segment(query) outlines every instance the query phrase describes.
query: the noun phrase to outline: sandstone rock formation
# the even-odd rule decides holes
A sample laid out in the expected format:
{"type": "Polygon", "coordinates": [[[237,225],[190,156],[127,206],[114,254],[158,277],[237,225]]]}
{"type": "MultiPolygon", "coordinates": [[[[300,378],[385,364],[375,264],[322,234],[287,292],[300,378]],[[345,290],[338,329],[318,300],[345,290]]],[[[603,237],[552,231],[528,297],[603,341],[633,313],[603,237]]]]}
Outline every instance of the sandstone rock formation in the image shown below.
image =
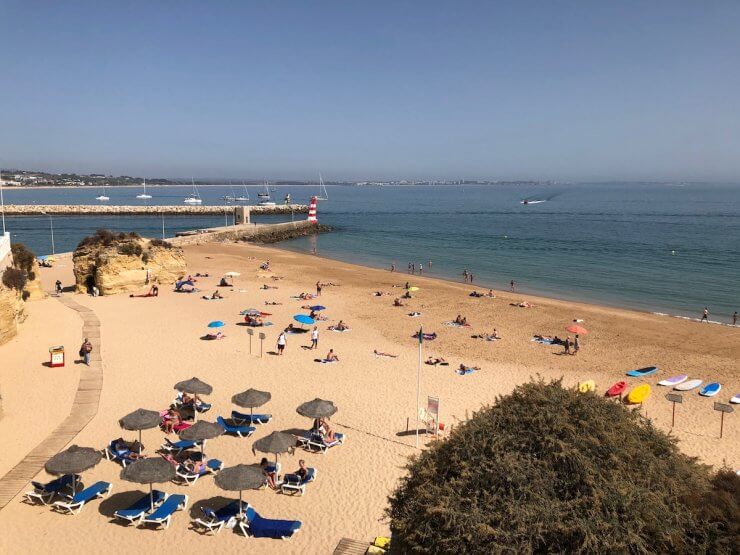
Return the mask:
{"type": "Polygon", "coordinates": [[[102,231],[84,240],[79,244],[73,255],[76,289],[77,293],[87,293],[94,284],[102,295],[141,290],[147,285],[147,275],[150,283],[169,284],[186,274],[186,265],[182,250],[162,241],[144,239],[135,234],[115,234],[102,231]]]}
{"type": "Polygon", "coordinates": [[[23,313],[22,302],[16,290],[6,288],[0,285],[0,345],[4,344],[17,334],[18,323],[23,320],[23,313]]]}
{"type": "Polygon", "coordinates": [[[47,297],[46,293],[43,289],[40,277],[40,269],[38,264],[35,260],[31,269],[35,279],[28,281],[24,288],[24,300],[31,301],[43,299],[47,297]]]}

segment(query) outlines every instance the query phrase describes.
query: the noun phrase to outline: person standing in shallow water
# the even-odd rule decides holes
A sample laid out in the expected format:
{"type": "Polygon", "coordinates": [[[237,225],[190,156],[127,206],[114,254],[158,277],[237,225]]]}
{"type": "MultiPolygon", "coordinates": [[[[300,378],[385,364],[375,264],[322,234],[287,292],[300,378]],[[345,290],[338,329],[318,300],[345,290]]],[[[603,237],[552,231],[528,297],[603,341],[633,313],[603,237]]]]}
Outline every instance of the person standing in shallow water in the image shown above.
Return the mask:
{"type": "Polygon", "coordinates": [[[737,315],[738,315],[737,311],[735,311],[732,318],[732,324],[734,327],[737,323],[737,315]]]}

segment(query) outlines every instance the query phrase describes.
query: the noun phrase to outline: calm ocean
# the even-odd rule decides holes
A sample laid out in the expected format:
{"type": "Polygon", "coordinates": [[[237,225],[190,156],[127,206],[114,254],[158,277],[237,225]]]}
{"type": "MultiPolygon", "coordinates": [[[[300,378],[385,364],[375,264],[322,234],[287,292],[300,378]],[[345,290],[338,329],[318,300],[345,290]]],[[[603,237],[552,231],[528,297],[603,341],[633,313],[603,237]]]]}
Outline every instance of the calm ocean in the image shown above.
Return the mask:
{"type": "MultiPolygon", "coordinates": [[[[328,187],[330,201],[319,203],[319,221],[336,227],[335,233],[283,242],[282,248],[309,252],[315,247],[322,256],[378,267],[389,267],[392,261],[404,272],[409,262],[423,263],[426,274],[429,259],[433,262],[431,275],[457,280],[466,267],[481,287],[505,288],[513,278],[522,291],[562,298],[698,317],[705,304],[710,308],[713,319],[728,320],[740,306],[740,186],[717,184],[657,184],[615,183],[535,186],[328,187]],[[524,197],[550,200],[540,204],[522,205],[519,201],[524,197]]],[[[159,237],[162,233],[161,217],[63,217],[53,219],[56,252],[71,251],[82,237],[101,227],[159,237]]],[[[98,191],[83,189],[5,190],[5,203],[93,204],[98,191]]],[[[49,217],[7,217],[7,226],[16,241],[24,242],[39,254],[51,252],[49,217]]],[[[170,217],[165,218],[166,235],[173,236],[175,231],[224,224],[224,217],[170,217]]],[[[150,189],[153,204],[181,204],[189,187],[150,189]]],[[[136,204],[137,189],[108,189],[109,204],[136,204]]],[[[290,191],[295,202],[304,202],[316,189],[280,186],[273,195],[278,202],[290,191]]],[[[201,187],[204,204],[221,204],[220,196],[231,193],[229,187],[201,187]]],[[[257,221],[284,221],[292,216],[259,217],[257,221]]]]}

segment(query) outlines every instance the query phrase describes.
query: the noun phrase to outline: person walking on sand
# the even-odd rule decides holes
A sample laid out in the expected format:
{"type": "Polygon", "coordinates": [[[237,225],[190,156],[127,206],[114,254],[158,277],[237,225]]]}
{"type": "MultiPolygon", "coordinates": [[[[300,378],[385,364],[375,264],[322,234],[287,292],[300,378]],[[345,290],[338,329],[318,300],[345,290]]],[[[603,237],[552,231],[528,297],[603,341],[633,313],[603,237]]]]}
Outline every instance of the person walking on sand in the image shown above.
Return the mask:
{"type": "Polygon", "coordinates": [[[737,311],[735,311],[732,318],[732,325],[735,326],[736,326],[737,322],[737,315],[738,315],[737,311]]]}
{"type": "Polygon", "coordinates": [[[394,262],[393,264],[392,262],[391,266],[391,270],[390,268],[391,273],[395,272],[396,267],[394,262]]]}
{"type": "Polygon", "coordinates": [[[277,343],[278,355],[282,356],[287,342],[285,332],[281,332],[277,340],[277,343]]]}
{"type": "Polygon", "coordinates": [[[61,295],[63,291],[62,284],[63,283],[59,280],[56,280],[55,285],[55,290],[57,295],[61,295]]]}
{"type": "Polygon", "coordinates": [[[570,348],[570,344],[571,344],[569,336],[564,340],[563,346],[564,344],[564,353],[562,354],[568,355],[572,354],[571,353],[570,348]]]}
{"type": "Polygon", "coordinates": [[[85,364],[89,366],[90,364],[90,355],[93,349],[92,345],[86,337],[80,348],[79,353],[85,364]]]}
{"type": "Polygon", "coordinates": [[[312,350],[319,347],[318,346],[319,333],[317,325],[316,327],[315,325],[311,333],[311,345],[310,349],[312,350]]]}
{"type": "Polygon", "coordinates": [[[319,297],[321,296],[322,286],[319,280],[316,283],[316,296],[319,297]]]}
{"type": "Polygon", "coordinates": [[[573,355],[577,355],[580,347],[579,342],[579,336],[580,335],[576,334],[574,339],[573,346],[573,355]]]}
{"type": "Polygon", "coordinates": [[[702,317],[700,322],[704,322],[705,320],[708,324],[709,323],[708,319],[709,313],[708,307],[705,306],[704,308],[702,317]]]}

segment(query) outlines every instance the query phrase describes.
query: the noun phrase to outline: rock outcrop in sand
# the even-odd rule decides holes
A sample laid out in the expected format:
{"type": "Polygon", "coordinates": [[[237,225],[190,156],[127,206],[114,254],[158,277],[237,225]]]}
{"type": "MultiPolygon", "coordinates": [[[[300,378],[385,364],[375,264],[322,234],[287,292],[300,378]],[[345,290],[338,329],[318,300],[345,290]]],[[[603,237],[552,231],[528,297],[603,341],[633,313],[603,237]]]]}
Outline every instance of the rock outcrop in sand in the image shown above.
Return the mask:
{"type": "Polygon", "coordinates": [[[0,284],[0,345],[4,344],[17,334],[18,322],[23,320],[23,304],[16,290],[4,287],[0,284]]]}
{"type": "Polygon", "coordinates": [[[147,283],[147,275],[149,283],[156,282],[160,284],[172,283],[187,272],[182,249],[160,240],[147,240],[135,234],[116,234],[109,232],[100,231],[95,235],[87,238],[79,244],[73,255],[76,292],[87,293],[94,284],[102,296],[142,289],[147,283]]]}
{"type": "Polygon", "coordinates": [[[31,301],[40,300],[46,298],[47,294],[43,289],[40,277],[40,269],[38,263],[34,260],[32,267],[32,273],[35,279],[27,281],[24,287],[24,294],[23,296],[24,300],[31,301]]]}

